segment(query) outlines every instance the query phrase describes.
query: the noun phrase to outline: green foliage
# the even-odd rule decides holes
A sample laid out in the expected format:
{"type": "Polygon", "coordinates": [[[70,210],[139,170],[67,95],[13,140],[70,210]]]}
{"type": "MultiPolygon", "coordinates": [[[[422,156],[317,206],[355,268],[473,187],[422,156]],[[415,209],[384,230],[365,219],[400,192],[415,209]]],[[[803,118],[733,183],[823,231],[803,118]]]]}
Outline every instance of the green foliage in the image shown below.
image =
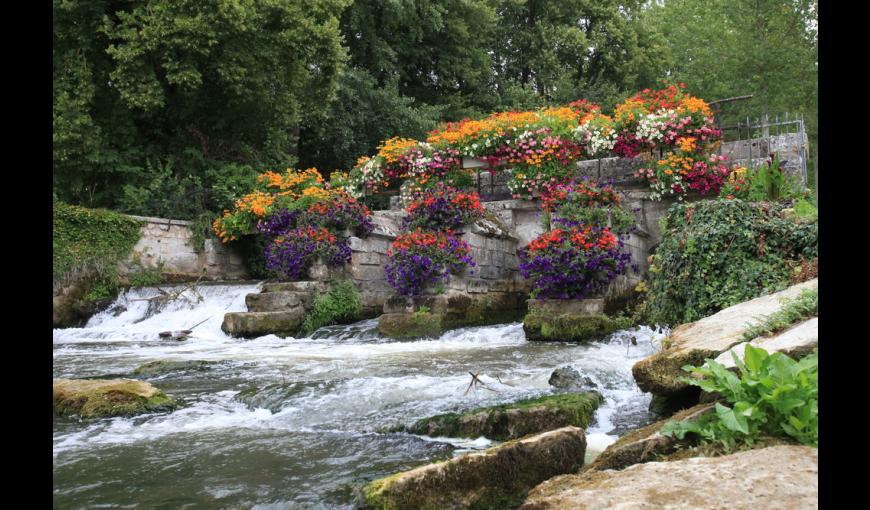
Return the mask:
{"type": "Polygon", "coordinates": [[[319,328],[327,325],[347,323],[358,319],[362,310],[359,293],[352,281],[341,281],[333,283],[327,293],[316,297],[310,310],[303,323],[302,327],[305,333],[310,333],[319,328]]]}
{"type": "Polygon", "coordinates": [[[762,336],[770,336],[781,331],[794,324],[818,315],[818,289],[804,289],[796,298],[783,301],[783,306],[777,311],[765,317],[747,329],[742,336],[742,341],[749,341],[762,336]]]}
{"type": "Polygon", "coordinates": [[[116,264],[126,258],[140,237],[140,222],[126,216],[106,210],[95,210],[69,205],[55,201],[53,209],[53,280],[55,287],[66,284],[69,280],[89,271],[96,274],[93,296],[101,296],[106,297],[118,287],[116,264]]]}
{"type": "Polygon", "coordinates": [[[233,2],[178,0],[137,0],[129,2],[57,0],[53,3],[53,56],[54,186],[61,200],[100,206],[138,208],[142,214],[157,215],[148,205],[147,195],[167,200],[171,217],[188,218],[203,210],[186,211],[205,197],[190,196],[190,192],[205,193],[210,183],[209,169],[233,165],[290,165],[295,159],[298,125],[303,116],[325,112],[346,52],[341,43],[338,15],[350,0],[315,0],[304,2],[233,2]],[[165,167],[173,162],[170,178],[165,167]]]}
{"type": "Polygon", "coordinates": [[[810,221],[818,221],[818,207],[806,199],[802,198],[796,202],[793,208],[795,213],[799,218],[810,221]]]}
{"type": "Polygon", "coordinates": [[[703,318],[729,306],[785,288],[790,284],[791,269],[802,258],[810,260],[818,256],[818,224],[797,222],[780,218],[784,205],[775,203],[751,203],[736,199],[703,201],[691,204],[675,204],[669,210],[662,241],[656,251],[650,271],[650,290],[643,310],[651,322],[675,325],[703,318]]]}
{"type": "Polygon", "coordinates": [[[669,0],[665,2],[654,2],[641,16],[643,24],[667,41],[661,71],[666,71],[674,80],[685,83],[696,95],[713,100],[752,94],[752,99],[723,104],[720,113],[723,125],[733,125],[749,116],[760,117],[766,113],[772,116],[789,112],[803,114],[812,146],[817,138],[818,80],[818,0],[669,0]]]}
{"type": "Polygon", "coordinates": [[[696,421],[670,422],[661,429],[662,436],[673,435],[682,440],[688,433],[696,434],[704,444],[717,443],[729,452],[743,445],[751,445],[763,436],[772,436],[818,447],[818,355],[814,354],[796,361],[781,353],[768,354],[765,350],[746,344],[743,362],[733,351],[732,356],[739,370],[739,377],[714,360],[708,360],[703,367],[685,366],[684,370],[702,378],[689,377],[684,379],[689,384],[700,387],[703,391],[720,393],[730,406],[716,403],[714,413],[706,414],[696,421]]]}

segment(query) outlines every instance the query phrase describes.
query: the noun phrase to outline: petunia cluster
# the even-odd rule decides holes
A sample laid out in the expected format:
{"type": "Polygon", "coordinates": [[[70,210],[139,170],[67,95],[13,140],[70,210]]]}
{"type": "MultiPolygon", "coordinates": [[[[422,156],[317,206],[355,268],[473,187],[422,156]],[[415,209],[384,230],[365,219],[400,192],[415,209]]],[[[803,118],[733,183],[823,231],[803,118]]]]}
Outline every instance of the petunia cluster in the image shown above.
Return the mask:
{"type": "Polygon", "coordinates": [[[403,223],[403,229],[408,230],[419,228],[426,230],[459,230],[465,225],[476,221],[484,215],[484,209],[476,192],[465,192],[440,183],[437,186],[417,192],[405,209],[407,216],[403,223]]]}
{"type": "Polygon", "coordinates": [[[388,282],[401,296],[415,296],[421,294],[427,285],[446,281],[450,274],[459,274],[466,268],[475,266],[469,245],[452,231],[447,230],[430,232],[419,228],[396,237],[387,253],[391,260],[385,265],[385,275],[388,282]]]}

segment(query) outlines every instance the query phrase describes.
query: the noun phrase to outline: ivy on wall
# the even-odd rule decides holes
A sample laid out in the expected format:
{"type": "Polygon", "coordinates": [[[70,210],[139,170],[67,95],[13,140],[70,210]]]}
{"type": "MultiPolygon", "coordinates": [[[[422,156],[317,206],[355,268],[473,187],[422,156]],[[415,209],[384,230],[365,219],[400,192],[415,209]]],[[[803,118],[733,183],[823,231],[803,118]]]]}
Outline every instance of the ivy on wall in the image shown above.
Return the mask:
{"type": "Polygon", "coordinates": [[[140,236],[141,221],[108,210],[90,209],[66,204],[55,200],[53,210],[53,281],[55,288],[66,284],[83,273],[93,272],[96,276],[94,289],[99,294],[111,292],[117,285],[117,264],[127,258],[140,236]]]}
{"type": "Polygon", "coordinates": [[[735,304],[791,286],[791,276],[801,263],[818,257],[818,224],[783,218],[782,210],[787,207],[787,203],[746,202],[739,200],[714,200],[687,204],[679,203],[672,206],[662,225],[663,239],[656,252],[650,271],[649,291],[643,312],[650,322],[674,326],[703,318],[735,304]]]}

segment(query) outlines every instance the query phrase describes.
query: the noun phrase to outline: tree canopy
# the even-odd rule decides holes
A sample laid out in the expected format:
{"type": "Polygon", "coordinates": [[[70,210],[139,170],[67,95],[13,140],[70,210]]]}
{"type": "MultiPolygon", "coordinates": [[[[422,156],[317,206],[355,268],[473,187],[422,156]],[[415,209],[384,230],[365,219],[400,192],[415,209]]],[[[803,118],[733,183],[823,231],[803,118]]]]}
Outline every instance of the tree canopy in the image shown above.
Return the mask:
{"type": "Polygon", "coordinates": [[[258,0],[243,2],[225,0],[54,0],[53,92],[54,194],[73,204],[107,207],[134,213],[189,218],[222,210],[264,169],[315,166],[325,173],[350,167],[360,155],[371,153],[380,141],[394,135],[421,138],[438,123],[500,111],[566,103],[583,97],[608,107],[640,88],[657,86],[662,81],[685,82],[692,93],[710,100],[753,93],[752,101],[730,105],[722,111],[733,118],[790,112],[804,113],[812,136],[817,109],[817,2],[810,0],[669,0],[660,2],[599,0],[258,0]]]}

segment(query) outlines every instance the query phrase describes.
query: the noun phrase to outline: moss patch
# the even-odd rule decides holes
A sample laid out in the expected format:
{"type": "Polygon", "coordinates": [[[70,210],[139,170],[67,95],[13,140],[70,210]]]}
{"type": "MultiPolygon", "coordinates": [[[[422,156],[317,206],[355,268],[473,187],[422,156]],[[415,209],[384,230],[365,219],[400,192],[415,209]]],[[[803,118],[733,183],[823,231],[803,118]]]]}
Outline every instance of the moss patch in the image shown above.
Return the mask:
{"type": "Polygon", "coordinates": [[[156,377],[170,372],[193,371],[201,371],[208,370],[216,363],[202,360],[176,361],[158,360],[141,365],[132,372],[132,375],[144,377],[156,377]]]}
{"type": "Polygon", "coordinates": [[[528,341],[585,341],[600,338],[619,329],[619,323],[603,314],[582,315],[564,314],[553,316],[534,310],[527,314],[523,321],[523,327],[528,341]]]}
{"type": "Polygon", "coordinates": [[[559,474],[573,472],[582,465],[585,448],[585,438],[581,430],[571,427],[565,428],[515,441],[510,441],[481,453],[468,454],[448,461],[428,465],[374,481],[362,490],[367,508],[399,510],[459,509],[501,509],[515,507],[521,503],[530,489],[542,481],[559,474]]]}
{"type": "Polygon", "coordinates": [[[406,429],[399,427],[391,430],[395,431],[406,430],[411,433],[438,437],[462,437],[475,438],[481,436],[500,441],[519,438],[529,434],[539,433],[567,426],[587,427],[595,411],[605,399],[598,393],[593,391],[580,393],[563,394],[523,400],[514,403],[476,409],[461,413],[447,413],[420,420],[406,429]]]}
{"type": "Polygon", "coordinates": [[[707,358],[716,358],[720,353],[715,351],[696,349],[690,350],[667,350],[639,361],[632,368],[632,373],[641,391],[662,395],[675,395],[686,391],[690,386],[680,380],[687,375],[681,368],[686,365],[701,366],[707,358]]]}
{"type": "Polygon", "coordinates": [[[76,416],[87,419],[116,416],[130,416],[150,412],[171,411],[177,407],[177,403],[161,391],[145,382],[132,380],[85,380],[55,379],[53,386],[54,414],[58,416],[76,416]]]}
{"type": "Polygon", "coordinates": [[[397,313],[380,315],[378,323],[378,331],[387,337],[399,339],[405,339],[427,337],[438,337],[442,331],[442,314],[435,313],[424,311],[419,311],[412,313],[397,313]]]}

